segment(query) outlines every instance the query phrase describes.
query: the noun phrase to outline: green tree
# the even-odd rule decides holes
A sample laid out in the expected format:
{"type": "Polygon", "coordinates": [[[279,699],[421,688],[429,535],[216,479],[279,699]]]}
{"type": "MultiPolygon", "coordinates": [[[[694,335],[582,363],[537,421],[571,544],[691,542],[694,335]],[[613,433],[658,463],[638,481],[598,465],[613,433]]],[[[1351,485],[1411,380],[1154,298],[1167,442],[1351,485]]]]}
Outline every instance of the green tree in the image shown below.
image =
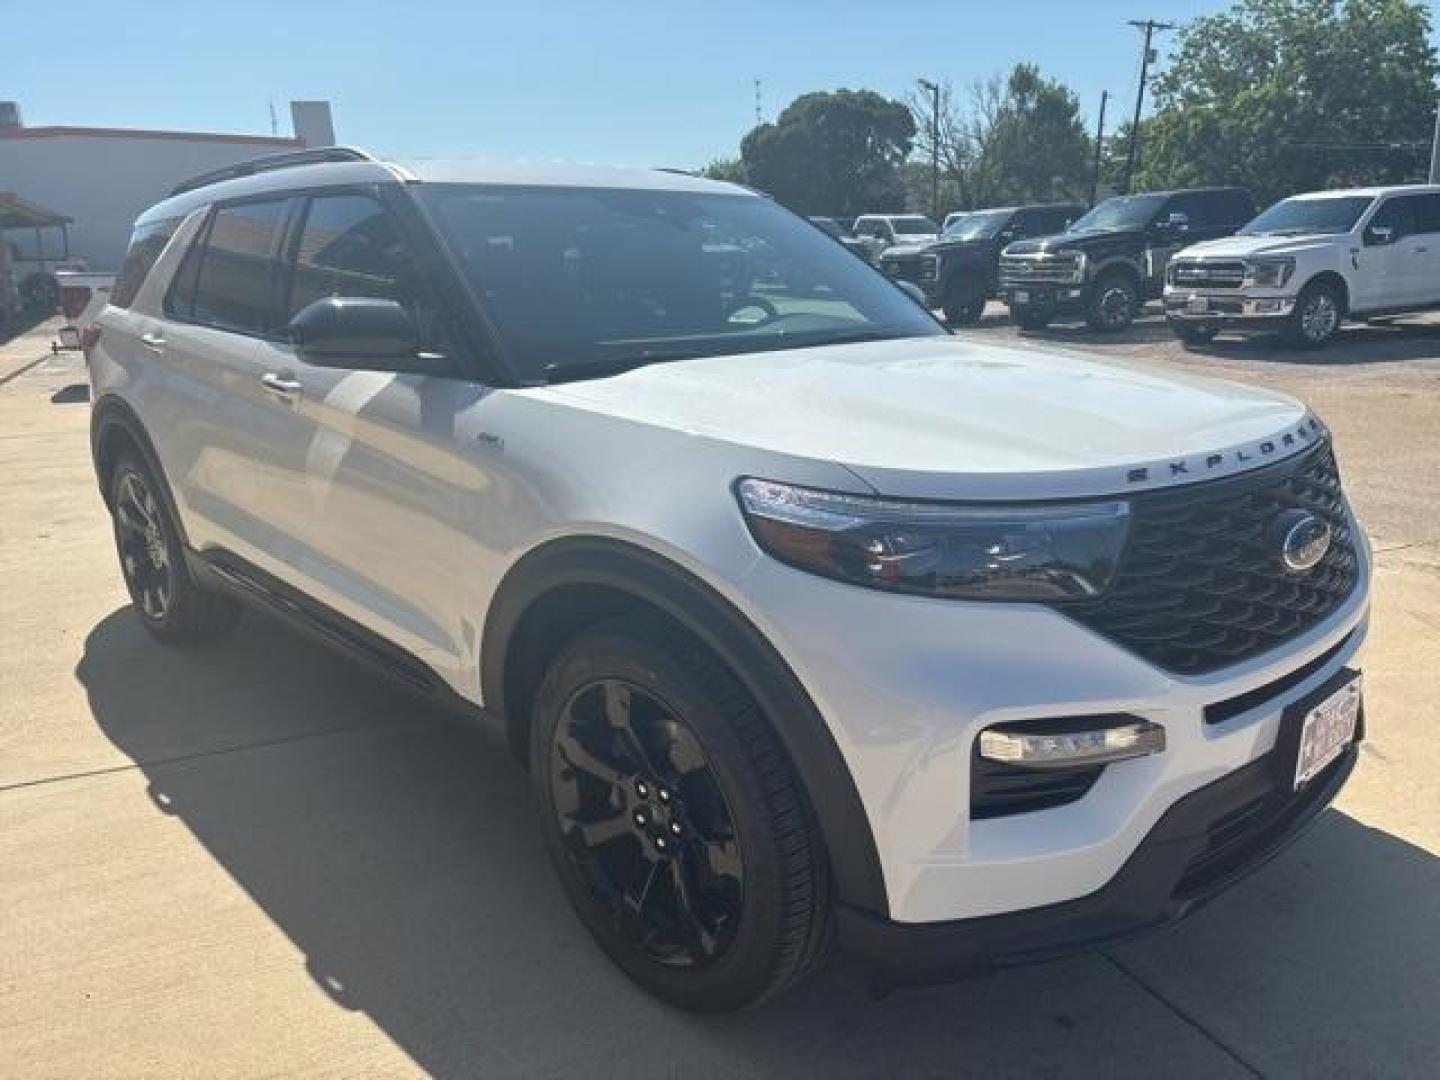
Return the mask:
{"type": "MultiPolygon", "coordinates": [[[[1019,63],[1007,74],[972,83],[962,104],[948,85],[941,86],[939,131],[943,197],[947,189],[954,194],[947,207],[970,209],[1051,199],[1083,197],[1089,190],[1092,142],[1087,133],[1076,94],[1061,82],[1043,77],[1036,65],[1019,63]]],[[[935,126],[931,96],[917,94],[908,99],[917,129],[917,161],[929,161],[935,126]]]]}
{"type": "Polygon", "coordinates": [[[710,179],[740,184],[748,184],[748,177],[744,162],[739,158],[717,158],[711,162],[700,171],[700,175],[710,179]]]}
{"type": "Polygon", "coordinates": [[[906,196],[898,168],[911,151],[915,128],[908,108],[873,92],[843,90],[805,94],[795,100],[772,122],[752,128],[742,141],[742,159],[748,181],[796,212],[850,217],[869,211],[901,210],[906,196]]]}
{"type": "Polygon", "coordinates": [[[1404,181],[1422,175],[1428,156],[1440,67],[1430,39],[1431,5],[1409,0],[1240,0],[1228,12],[1195,20],[1182,30],[1174,59],[1154,84],[1156,112],[1143,126],[1135,189],[1230,183],[1248,186],[1262,203],[1293,193],[1351,183],[1404,181]]]}

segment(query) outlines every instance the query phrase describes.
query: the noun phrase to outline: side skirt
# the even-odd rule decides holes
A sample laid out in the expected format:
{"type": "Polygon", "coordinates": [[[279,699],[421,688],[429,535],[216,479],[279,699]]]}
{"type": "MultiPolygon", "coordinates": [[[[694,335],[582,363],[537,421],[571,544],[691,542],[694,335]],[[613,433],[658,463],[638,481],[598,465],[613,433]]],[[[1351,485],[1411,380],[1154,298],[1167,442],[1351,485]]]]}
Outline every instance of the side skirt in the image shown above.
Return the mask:
{"type": "Polygon", "coordinates": [[[435,671],[417,657],[351,619],[284,582],[227,549],[211,547],[201,551],[185,547],[187,568],[202,586],[234,596],[248,606],[274,616],[313,639],[350,656],[414,694],[457,713],[478,717],[485,714],[479,706],[457,694],[435,671]]]}

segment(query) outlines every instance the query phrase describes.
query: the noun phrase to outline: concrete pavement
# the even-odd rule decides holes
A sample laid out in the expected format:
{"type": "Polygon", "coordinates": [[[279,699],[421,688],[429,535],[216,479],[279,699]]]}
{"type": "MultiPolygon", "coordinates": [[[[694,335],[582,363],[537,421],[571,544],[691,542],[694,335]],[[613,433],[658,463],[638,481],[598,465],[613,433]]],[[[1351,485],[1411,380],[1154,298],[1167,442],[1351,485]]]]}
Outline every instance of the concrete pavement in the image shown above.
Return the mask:
{"type": "MultiPolygon", "coordinates": [[[[33,340],[0,349],[0,375],[42,360],[0,387],[0,1017],[0,1076],[393,1075],[488,1076],[1017,1076],[1195,1077],[1434,1076],[1440,1057],[1440,918],[1440,753],[1440,560],[1434,457],[1440,450],[1440,340],[1423,339],[1417,355],[1344,367],[1342,384],[1311,370],[1277,375],[1257,354],[1220,357],[1243,377],[1302,379],[1334,426],[1353,496],[1384,540],[1367,672],[1371,729],[1360,769],[1339,803],[1287,854],[1186,923],[1110,953],[872,1001],[850,963],[839,959],[797,991],[757,1013],[706,1021],[672,1012],[639,993],[602,958],[571,915],[545,861],[524,781],[496,734],[434,713],[270,621],[249,616],[225,647],[188,654],[147,639],[129,611],[88,460],[80,358],[45,358],[33,340]]],[[[1162,352],[1158,343],[1119,342],[1117,349],[1162,352]]],[[[1168,363],[1208,362],[1164,352],[1168,363]]]]}

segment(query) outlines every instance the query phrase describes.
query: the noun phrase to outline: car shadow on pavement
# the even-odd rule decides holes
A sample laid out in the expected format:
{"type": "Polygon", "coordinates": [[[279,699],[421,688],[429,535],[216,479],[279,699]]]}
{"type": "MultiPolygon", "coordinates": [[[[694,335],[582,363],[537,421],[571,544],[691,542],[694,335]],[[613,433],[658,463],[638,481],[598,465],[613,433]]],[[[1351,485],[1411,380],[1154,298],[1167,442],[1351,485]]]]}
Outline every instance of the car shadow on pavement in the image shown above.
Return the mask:
{"type": "Polygon", "coordinates": [[[144,772],[156,813],[173,814],[304,955],[308,973],[338,1007],[363,1012],[432,1076],[628,1075],[1023,1076],[1245,1076],[1248,1061],[1267,1075],[1420,1074],[1440,1056],[1433,1016],[1440,1007],[1439,859],[1332,810],[1291,852],[1184,924],[1114,952],[871,1000],[853,963],[839,958],[797,990],[753,1012],[722,1018],[692,1018],[650,1000],[610,967],[571,915],[545,857],[525,777],[495,729],[428,706],[266,619],[249,615],[223,647],[185,652],[151,642],[128,607],[106,617],[90,631],[76,672],[103,733],[144,772]]]}
{"type": "Polygon", "coordinates": [[[1322,349],[1300,350],[1287,345],[1276,335],[1259,335],[1248,337],[1221,335],[1208,344],[1188,347],[1193,355],[1323,367],[1342,367],[1440,358],[1440,323],[1433,322],[1400,322],[1377,325],[1346,325],[1322,349]]]}

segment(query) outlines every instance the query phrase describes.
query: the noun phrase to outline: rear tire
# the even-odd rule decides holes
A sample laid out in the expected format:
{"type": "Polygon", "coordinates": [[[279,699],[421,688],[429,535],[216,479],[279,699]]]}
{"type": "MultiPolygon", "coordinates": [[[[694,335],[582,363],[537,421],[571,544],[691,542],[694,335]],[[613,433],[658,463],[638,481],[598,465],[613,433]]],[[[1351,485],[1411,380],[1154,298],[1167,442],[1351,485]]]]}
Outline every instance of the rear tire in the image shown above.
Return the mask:
{"type": "Polygon", "coordinates": [[[1086,324],[1094,331],[1106,333],[1117,333],[1128,329],[1133,322],[1139,305],[1139,294],[1135,283],[1126,273],[1109,272],[1103,275],[1092,286],[1086,299],[1086,324]]]}
{"type": "Polygon", "coordinates": [[[241,617],[241,607],[234,599],[202,588],[191,575],[185,560],[185,551],[176,526],[150,472],[135,457],[125,456],[118,461],[110,476],[110,501],[114,534],[123,577],[142,625],[157,639],[173,645],[198,645],[216,640],[227,634],[241,617]]]}
{"type": "Polygon", "coordinates": [[[1012,307],[1011,313],[1015,320],[1022,329],[1029,331],[1037,331],[1045,329],[1049,325],[1051,318],[1050,312],[1042,308],[1012,307]]]}
{"type": "Polygon", "coordinates": [[[829,886],[827,858],[803,790],[772,728],[732,674],[706,648],[662,620],[628,617],[587,630],[563,649],[550,666],[536,696],[531,733],[531,772],[548,850],[575,912],[611,960],[646,990],[671,1004],[697,1012],[723,1012],[751,1006],[791,986],[818,963],[828,938],[829,886]]]}
{"type": "Polygon", "coordinates": [[[1344,316],[1344,303],[1340,291],[1327,281],[1311,282],[1300,292],[1283,334],[1287,343],[1294,347],[1307,350],[1319,349],[1332,339],[1339,328],[1344,316]]]}

